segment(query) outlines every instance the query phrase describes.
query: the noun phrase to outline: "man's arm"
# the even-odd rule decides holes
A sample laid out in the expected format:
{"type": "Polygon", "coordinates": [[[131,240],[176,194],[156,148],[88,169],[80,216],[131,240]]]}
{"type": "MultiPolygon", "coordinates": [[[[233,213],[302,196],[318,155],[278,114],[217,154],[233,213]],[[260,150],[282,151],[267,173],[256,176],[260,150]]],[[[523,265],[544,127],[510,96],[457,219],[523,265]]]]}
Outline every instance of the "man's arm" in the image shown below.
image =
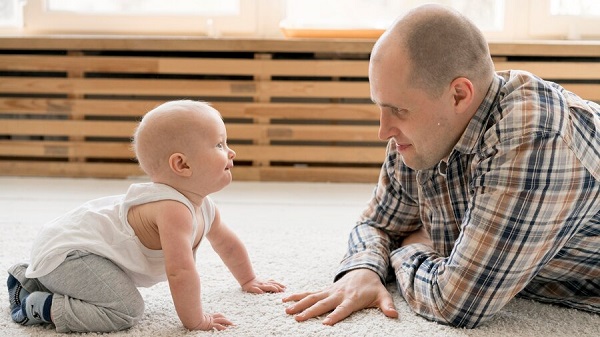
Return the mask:
{"type": "Polygon", "coordinates": [[[379,307],[386,316],[398,317],[392,299],[384,284],[388,270],[390,250],[395,248],[402,237],[409,234],[420,226],[417,199],[416,173],[402,164],[398,159],[393,146],[388,146],[386,162],[383,164],[378,184],[371,201],[358,223],[351,232],[348,244],[348,250],[337,272],[335,283],[321,291],[294,294],[283,299],[284,302],[298,301],[286,309],[287,314],[295,314],[296,320],[303,321],[323,314],[333,310],[322,323],[332,325],[347,317],[353,312],[370,307],[379,307]]]}
{"type": "Polygon", "coordinates": [[[382,166],[378,182],[371,199],[356,225],[350,233],[347,252],[336,273],[336,280],[350,270],[362,268],[371,270],[379,275],[381,282],[385,282],[388,271],[390,251],[397,248],[403,238],[421,227],[419,211],[417,180],[415,171],[405,166],[397,154],[393,141],[389,141],[386,153],[386,160],[382,166]]]}
{"type": "Polygon", "coordinates": [[[562,138],[550,134],[544,136],[530,135],[531,139],[520,139],[520,143],[508,142],[496,145],[489,157],[481,159],[471,184],[474,188],[472,199],[460,226],[461,232],[449,256],[442,256],[430,247],[418,241],[408,244],[392,253],[391,259],[402,294],[411,308],[417,313],[429,319],[460,327],[472,328],[489,319],[500,310],[538,274],[564,246],[584,218],[583,209],[589,207],[589,191],[583,182],[591,179],[562,138]]]}

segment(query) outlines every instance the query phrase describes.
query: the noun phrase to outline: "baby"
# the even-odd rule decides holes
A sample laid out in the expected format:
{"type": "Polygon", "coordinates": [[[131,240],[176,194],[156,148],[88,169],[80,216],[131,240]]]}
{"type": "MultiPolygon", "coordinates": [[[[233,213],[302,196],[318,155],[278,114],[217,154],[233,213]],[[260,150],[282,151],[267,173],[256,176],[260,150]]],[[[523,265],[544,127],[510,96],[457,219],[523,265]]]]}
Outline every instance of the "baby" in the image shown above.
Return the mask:
{"type": "Polygon", "coordinates": [[[231,170],[235,152],[228,147],[225,125],[218,111],[205,103],[183,100],[164,103],[146,114],[135,132],[133,145],[140,166],[153,182],[132,184],[126,194],[92,200],[43,226],[32,246],[31,264],[17,264],[10,268],[7,282],[12,320],[24,325],[53,323],[58,332],[106,332],[126,329],[136,324],[142,316],[145,305],[137,287],[148,287],[167,279],[176,311],[185,328],[192,330],[222,330],[233,324],[222,315],[205,313],[202,307],[200,278],[196,269],[195,254],[202,239],[206,237],[244,291],[253,293],[280,292],[286,288],[278,282],[257,280],[243,242],[221,221],[218,209],[208,195],[226,187],[232,180],[231,170]]]}

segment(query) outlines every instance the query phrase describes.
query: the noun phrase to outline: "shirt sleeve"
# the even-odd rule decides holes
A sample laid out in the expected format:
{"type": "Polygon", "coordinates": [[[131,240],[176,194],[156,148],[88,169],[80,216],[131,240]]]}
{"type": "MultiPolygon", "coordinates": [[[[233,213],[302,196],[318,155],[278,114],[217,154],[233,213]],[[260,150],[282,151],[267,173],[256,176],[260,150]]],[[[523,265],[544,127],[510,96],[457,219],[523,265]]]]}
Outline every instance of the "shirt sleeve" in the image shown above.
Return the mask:
{"type": "Polygon", "coordinates": [[[388,272],[390,252],[397,247],[402,237],[419,228],[419,212],[416,183],[416,172],[407,167],[398,158],[389,141],[386,153],[386,160],[382,166],[377,186],[369,203],[351,232],[348,243],[348,250],[339,267],[335,277],[336,281],[347,272],[354,269],[366,268],[376,272],[384,283],[388,272]]]}
{"type": "Polygon", "coordinates": [[[583,204],[593,179],[559,135],[539,133],[500,141],[483,153],[472,164],[471,197],[466,214],[460,221],[461,232],[449,256],[443,257],[425,245],[417,244],[408,245],[392,252],[391,260],[402,294],[411,308],[419,314],[430,319],[455,326],[471,328],[490,318],[527,285],[560,250],[581,224],[590,220],[581,207],[591,207],[583,204]]]}

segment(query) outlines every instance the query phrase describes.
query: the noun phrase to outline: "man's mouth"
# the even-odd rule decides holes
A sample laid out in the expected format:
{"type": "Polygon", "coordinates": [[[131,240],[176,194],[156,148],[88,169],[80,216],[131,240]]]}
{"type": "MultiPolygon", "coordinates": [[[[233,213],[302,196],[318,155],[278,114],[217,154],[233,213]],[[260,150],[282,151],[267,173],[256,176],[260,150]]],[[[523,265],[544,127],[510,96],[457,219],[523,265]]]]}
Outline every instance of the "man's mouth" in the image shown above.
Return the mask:
{"type": "Polygon", "coordinates": [[[396,147],[398,152],[402,152],[406,150],[407,149],[413,145],[409,144],[404,144],[396,143],[396,147]]]}

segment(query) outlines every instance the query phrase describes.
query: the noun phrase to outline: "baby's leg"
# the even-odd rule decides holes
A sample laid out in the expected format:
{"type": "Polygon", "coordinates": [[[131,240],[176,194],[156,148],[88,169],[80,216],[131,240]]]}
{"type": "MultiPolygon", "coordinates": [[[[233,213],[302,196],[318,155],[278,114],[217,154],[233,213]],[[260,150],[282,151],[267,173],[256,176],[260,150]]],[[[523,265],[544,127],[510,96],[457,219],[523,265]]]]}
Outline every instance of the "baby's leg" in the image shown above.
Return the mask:
{"type": "Polygon", "coordinates": [[[22,301],[31,293],[38,291],[48,291],[37,279],[29,279],[25,277],[25,272],[28,266],[25,262],[11,266],[8,270],[9,275],[7,281],[7,285],[9,293],[9,300],[11,308],[11,311],[18,306],[20,306],[22,301]]]}
{"type": "Polygon", "coordinates": [[[127,329],[136,324],[142,318],[144,307],[143,298],[129,277],[117,266],[107,259],[96,255],[77,251],[70,254],[64,262],[48,275],[39,278],[39,280],[48,290],[54,294],[51,309],[52,320],[58,332],[107,332],[127,329]]]}
{"type": "Polygon", "coordinates": [[[52,296],[50,293],[46,292],[46,288],[36,279],[29,279],[25,277],[25,272],[28,265],[23,263],[12,266],[8,271],[9,275],[7,280],[11,317],[15,322],[24,325],[47,323],[51,321],[50,316],[50,311],[52,296]]]}

